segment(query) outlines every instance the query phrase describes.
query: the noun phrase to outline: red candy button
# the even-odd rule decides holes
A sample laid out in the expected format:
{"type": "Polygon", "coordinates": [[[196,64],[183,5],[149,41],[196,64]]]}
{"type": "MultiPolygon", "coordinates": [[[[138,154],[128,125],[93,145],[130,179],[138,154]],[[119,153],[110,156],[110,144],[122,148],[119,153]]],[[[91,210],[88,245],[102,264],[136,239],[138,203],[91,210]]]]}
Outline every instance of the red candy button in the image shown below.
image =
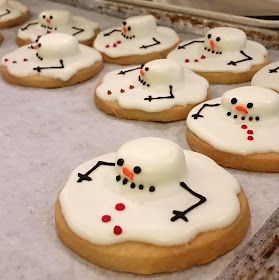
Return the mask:
{"type": "Polygon", "coordinates": [[[122,203],[118,203],[115,205],[115,209],[118,211],[123,211],[125,209],[125,205],[122,203]]]}
{"type": "Polygon", "coordinates": [[[111,216],[109,215],[103,215],[102,217],[102,221],[106,223],[107,222],[111,221],[111,216]]]}
{"type": "Polygon", "coordinates": [[[197,59],[195,59],[194,62],[199,62],[199,60],[197,59]]]}
{"type": "Polygon", "coordinates": [[[116,225],[113,230],[115,235],[120,235],[122,232],[122,228],[120,226],[116,225]]]}
{"type": "Polygon", "coordinates": [[[204,59],[207,57],[203,55],[199,58],[204,59]]]}
{"type": "Polygon", "coordinates": [[[109,45],[104,46],[107,48],[109,48],[109,45]]]}
{"type": "Polygon", "coordinates": [[[241,126],[242,129],[247,129],[247,125],[244,124],[242,125],[241,126]]]}
{"type": "Polygon", "coordinates": [[[130,89],[134,89],[134,86],[132,85],[129,86],[130,89]]]}
{"type": "Polygon", "coordinates": [[[123,93],[126,91],[123,89],[121,89],[120,92],[123,93]]]}
{"type": "Polygon", "coordinates": [[[253,130],[247,130],[248,135],[249,134],[253,134],[253,130]]]}
{"type": "Polygon", "coordinates": [[[117,41],[117,44],[121,44],[121,41],[117,41]]]}
{"type": "Polygon", "coordinates": [[[248,136],[247,139],[249,140],[253,140],[254,139],[253,136],[248,136]]]}
{"type": "Polygon", "coordinates": [[[185,63],[188,63],[189,61],[189,59],[185,59],[185,63]]]}
{"type": "Polygon", "coordinates": [[[112,93],[109,89],[107,92],[108,95],[111,95],[112,93]]]}

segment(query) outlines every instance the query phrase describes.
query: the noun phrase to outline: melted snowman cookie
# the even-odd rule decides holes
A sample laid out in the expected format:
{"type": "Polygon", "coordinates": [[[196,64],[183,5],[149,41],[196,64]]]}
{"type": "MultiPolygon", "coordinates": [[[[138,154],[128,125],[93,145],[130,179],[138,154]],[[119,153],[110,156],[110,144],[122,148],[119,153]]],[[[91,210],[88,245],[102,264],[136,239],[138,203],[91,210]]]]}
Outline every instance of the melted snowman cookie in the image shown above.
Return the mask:
{"type": "Polygon", "coordinates": [[[48,10],[40,13],[37,20],[34,20],[22,26],[18,31],[17,42],[20,46],[34,42],[39,38],[44,35],[57,32],[69,34],[75,36],[79,42],[86,45],[91,46],[93,42],[93,39],[96,35],[96,31],[98,31],[98,24],[94,22],[78,16],[73,16],[69,11],[61,10],[48,10]]]}
{"type": "Polygon", "coordinates": [[[159,59],[139,66],[135,66],[107,73],[104,77],[102,83],[96,90],[95,102],[99,108],[107,113],[118,117],[131,119],[157,121],[172,121],[181,119],[185,119],[189,111],[197,104],[204,101],[208,96],[208,83],[205,79],[176,63],[176,62],[165,59],[159,59]]]}
{"type": "Polygon", "coordinates": [[[247,40],[246,35],[242,30],[229,27],[219,27],[210,30],[204,38],[189,41],[185,41],[179,44],[177,48],[170,53],[167,58],[171,59],[183,64],[186,67],[198,73],[207,78],[210,83],[238,83],[251,80],[254,73],[264,66],[268,61],[268,56],[266,48],[258,43],[253,41],[247,40]]]}
{"type": "Polygon", "coordinates": [[[79,44],[76,38],[70,35],[59,33],[54,33],[42,37],[35,43],[20,48],[3,57],[1,63],[1,74],[8,82],[25,86],[42,87],[61,87],[75,84],[88,79],[97,74],[102,68],[102,59],[100,54],[95,50],[89,47],[79,44]]]}
{"type": "Polygon", "coordinates": [[[259,71],[254,75],[251,81],[251,83],[253,86],[257,86],[271,89],[276,91],[279,92],[279,61],[272,63],[267,65],[259,71]]]}
{"type": "Polygon", "coordinates": [[[214,99],[199,105],[190,112],[187,119],[187,124],[188,128],[187,137],[189,144],[196,150],[210,156],[219,163],[226,166],[241,169],[257,171],[278,172],[279,168],[279,97],[277,93],[271,90],[252,86],[247,86],[234,89],[227,92],[220,98],[214,99]]]}
{"type": "Polygon", "coordinates": [[[14,26],[20,24],[26,20],[29,16],[29,13],[26,7],[19,2],[15,1],[5,0],[0,0],[0,28],[5,28],[14,26]]]}
{"type": "Polygon", "coordinates": [[[87,162],[78,167],[72,174],[59,196],[56,206],[56,224],[59,236],[68,246],[82,256],[86,256],[93,263],[113,269],[146,274],[167,271],[174,271],[198,264],[210,261],[235,246],[245,235],[249,222],[249,212],[247,201],[239,198],[244,195],[236,179],[210,159],[200,154],[183,150],[173,142],[164,139],[148,137],[134,140],[123,145],[116,153],[104,155],[87,162]],[[206,239],[215,233],[216,247],[206,239]],[[200,245],[200,249],[194,252],[196,239],[200,245]],[[232,234],[235,228],[239,226],[240,231],[236,235],[232,234]],[[220,228],[223,234],[218,240],[220,228]],[[199,176],[202,169],[203,177],[199,176]],[[203,251],[199,257],[199,250],[203,251]],[[214,252],[209,252],[214,247],[214,252]],[[145,260],[146,255],[150,256],[145,260]]]}
{"type": "Polygon", "coordinates": [[[116,27],[99,33],[94,43],[94,47],[102,53],[105,61],[118,64],[130,64],[145,63],[151,60],[164,57],[176,46],[179,41],[179,37],[171,28],[156,26],[156,19],[150,15],[146,15],[144,16],[137,16],[129,18],[122,23],[122,26],[116,27]]]}

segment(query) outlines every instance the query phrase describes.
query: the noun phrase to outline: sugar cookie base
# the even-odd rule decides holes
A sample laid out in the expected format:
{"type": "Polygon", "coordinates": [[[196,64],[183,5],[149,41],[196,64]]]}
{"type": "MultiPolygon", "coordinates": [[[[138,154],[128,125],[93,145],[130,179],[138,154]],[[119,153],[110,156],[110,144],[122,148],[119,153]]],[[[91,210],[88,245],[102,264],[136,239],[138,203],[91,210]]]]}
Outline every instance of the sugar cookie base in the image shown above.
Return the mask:
{"type": "MultiPolygon", "coordinates": [[[[110,115],[120,118],[132,120],[146,121],[169,122],[181,120],[186,120],[187,116],[192,109],[200,103],[191,104],[184,105],[176,105],[170,109],[162,111],[156,112],[147,112],[142,110],[134,109],[128,109],[121,107],[117,101],[106,101],[101,99],[94,93],[94,100],[97,107],[104,112],[110,115]]],[[[200,102],[203,102],[210,99],[210,94],[209,90],[206,99],[200,102]]]]}
{"type": "Polygon", "coordinates": [[[250,81],[256,72],[257,72],[266,65],[270,63],[270,60],[268,56],[266,56],[264,62],[261,64],[256,65],[252,66],[250,70],[246,72],[242,72],[238,73],[234,72],[221,72],[223,71],[217,72],[210,72],[194,71],[194,72],[203,77],[211,84],[235,84],[242,83],[250,81]]]}
{"type": "Polygon", "coordinates": [[[30,16],[30,15],[29,11],[25,11],[27,12],[24,12],[19,16],[13,19],[12,19],[5,21],[0,22],[0,29],[8,28],[11,27],[19,25],[26,21],[30,16]]]}
{"type": "Polygon", "coordinates": [[[158,59],[166,58],[166,57],[170,52],[176,48],[180,41],[178,41],[171,47],[162,51],[154,52],[142,55],[131,55],[119,57],[111,57],[102,52],[101,52],[104,62],[105,62],[122,65],[142,64],[144,64],[150,61],[158,59]]]}
{"type": "Polygon", "coordinates": [[[188,143],[193,150],[206,155],[211,158],[219,164],[223,166],[238,169],[250,171],[265,172],[279,172],[279,153],[257,153],[253,154],[245,155],[234,154],[218,150],[194,134],[191,130],[187,128],[186,136],[188,143]]]}
{"type": "Polygon", "coordinates": [[[194,239],[187,243],[176,246],[158,246],[145,243],[129,241],[111,245],[97,245],[89,242],[76,235],[68,226],[63,216],[59,199],[57,199],[55,206],[55,218],[57,233],[63,243],[76,253],[91,263],[113,270],[141,274],[150,274],[164,272],[171,272],[183,270],[193,266],[208,263],[235,247],[243,240],[249,227],[250,219],[250,215],[249,206],[245,195],[242,190],[238,195],[240,206],[240,214],[233,223],[224,228],[198,234],[194,239]]]}
{"type": "MultiPolygon", "coordinates": [[[[91,47],[96,37],[100,31],[99,27],[98,29],[94,30],[94,36],[86,40],[79,41],[80,44],[85,45],[91,47]]],[[[21,47],[22,46],[34,43],[35,42],[33,42],[29,39],[22,39],[18,37],[16,39],[16,44],[21,47]]]]}
{"type": "Polygon", "coordinates": [[[103,62],[99,61],[91,66],[78,71],[77,73],[72,76],[69,80],[65,81],[55,78],[47,76],[40,75],[36,75],[38,74],[21,77],[15,76],[9,73],[6,66],[1,66],[1,75],[7,82],[11,84],[29,87],[44,88],[56,88],[69,86],[74,85],[87,80],[93,77],[101,71],[103,67],[103,62]]]}

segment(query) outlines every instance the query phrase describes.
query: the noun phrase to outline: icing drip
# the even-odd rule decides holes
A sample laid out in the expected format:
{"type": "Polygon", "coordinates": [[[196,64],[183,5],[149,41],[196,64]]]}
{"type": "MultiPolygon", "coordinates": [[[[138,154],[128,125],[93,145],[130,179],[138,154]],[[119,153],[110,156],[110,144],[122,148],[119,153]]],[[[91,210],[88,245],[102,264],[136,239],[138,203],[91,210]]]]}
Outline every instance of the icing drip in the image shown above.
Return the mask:
{"type": "Polygon", "coordinates": [[[254,86],[258,86],[271,89],[276,91],[279,92],[279,63],[278,61],[267,65],[257,72],[254,76],[251,81],[251,84],[254,86]]]}
{"type": "Polygon", "coordinates": [[[134,140],[123,145],[117,153],[104,155],[79,166],[70,177],[66,185],[59,195],[63,215],[70,228],[79,236],[95,244],[107,245],[127,241],[136,241],[166,246],[178,245],[188,242],[201,232],[222,228],[232,223],[239,214],[239,203],[236,195],[240,190],[239,184],[233,176],[210,159],[200,154],[189,151],[184,151],[174,143],[165,139],[148,137],[134,140]],[[78,174],[87,174],[92,180],[86,180],[77,183],[78,174]],[[130,188],[127,183],[123,185],[123,178],[129,182],[133,181],[136,187],[130,188]],[[149,191],[152,187],[156,185],[156,191],[149,191]],[[203,170],[203,177],[199,176],[201,170],[203,170]],[[111,164],[100,164],[99,162],[111,164]],[[214,183],[214,188],[210,187],[214,183]]]}
{"type": "Polygon", "coordinates": [[[205,37],[198,40],[187,41],[183,42],[174,50],[168,55],[168,58],[184,64],[187,67],[195,71],[210,72],[220,71],[239,72],[247,71],[254,65],[263,63],[267,52],[263,46],[255,42],[247,40],[244,32],[239,29],[228,27],[220,27],[209,30],[205,37]]]}
{"type": "Polygon", "coordinates": [[[121,27],[117,27],[110,30],[105,30],[98,35],[94,43],[95,48],[111,57],[118,57],[130,55],[140,55],[164,50],[170,48],[179,41],[178,35],[171,29],[164,27],[157,27],[155,18],[149,14],[145,16],[138,16],[129,18],[123,22],[121,27]]]}
{"type": "Polygon", "coordinates": [[[273,91],[257,87],[248,86],[234,89],[227,92],[220,98],[214,99],[195,107],[189,114],[187,121],[187,125],[190,130],[203,140],[219,150],[236,154],[240,154],[244,155],[256,153],[275,152],[279,152],[279,110],[279,96],[273,91]]]}
{"type": "Polygon", "coordinates": [[[80,41],[91,39],[94,35],[94,31],[98,28],[98,24],[94,22],[78,16],[73,16],[69,11],[61,10],[49,10],[39,13],[38,20],[34,22],[30,22],[26,24],[18,30],[18,37],[25,40],[29,39],[33,42],[35,42],[37,38],[43,35],[55,32],[70,34],[76,37],[80,41]]]}
{"type": "Polygon", "coordinates": [[[149,112],[156,112],[168,109],[178,105],[192,104],[201,102],[207,97],[208,83],[206,80],[172,61],[165,59],[158,59],[150,62],[144,65],[122,69],[108,73],[104,77],[102,83],[96,90],[97,96],[103,100],[116,101],[124,108],[134,109],[138,109],[149,112]],[[114,83],[110,83],[113,79],[114,83]]]}
{"type": "Polygon", "coordinates": [[[79,44],[76,38],[70,35],[58,33],[41,36],[37,41],[37,43],[22,47],[7,55],[3,58],[1,64],[7,67],[8,71],[13,75],[20,77],[42,73],[42,75],[48,76],[60,79],[65,81],[69,79],[78,71],[94,64],[102,59],[100,54],[93,49],[79,44]],[[14,61],[17,63],[12,63],[10,61],[14,61]]]}

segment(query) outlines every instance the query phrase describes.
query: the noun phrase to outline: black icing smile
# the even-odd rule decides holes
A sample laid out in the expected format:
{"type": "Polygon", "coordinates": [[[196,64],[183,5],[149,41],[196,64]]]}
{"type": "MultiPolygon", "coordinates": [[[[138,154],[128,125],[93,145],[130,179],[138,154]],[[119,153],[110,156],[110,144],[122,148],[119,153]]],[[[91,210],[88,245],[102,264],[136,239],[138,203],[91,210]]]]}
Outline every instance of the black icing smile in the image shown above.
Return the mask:
{"type": "MultiPolygon", "coordinates": [[[[116,181],[120,183],[122,183],[122,185],[126,185],[129,183],[131,189],[133,189],[137,188],[140,190],[144,190],[145,188],[146,187],[142,184],[135,184],[129,177],[129,173],[127,176],[124,174],[126,176],[121,176],[120,174],[116,176],[116,181]]],[[[135,166],[133,169],[133,174],[137,174],[141,173],[142,170],[141,169],[139,166],[135,166]]],[[[124,165],[124,159],[121,158],[116,161],[117,165],[121,167],[124,165]]],[[[149,186],[149,192],[153,192],[155,191],[155,187],[153,186],[149,186]]]]}
{"type": "MultiPolygon", "coordinates": [[[[259,121],[260,119],[260,117],[258,116],[253,116],[247,113],[246,115],[240,114],[242,115],[238,115],[238,112],[234,111],[234,112],[229,111],[225,114],[229,117],[233,117],[234,119],[238,119],[239,116],[243,121],[246,120],[252,121],[254,120],[259,121]]],[[[252,102],[248,102],[246,106],[249,110],[250,109],[253,107],[253,103],[252,102]]],[[[235,105],[237,103],[237,99],[236,98],[232,98],[231,100],[231,104],[235,105]]]]}
{"type": "MultiPolygon", "coordinates": [[[[144,86],[150,87],[150,85],[144,78],[143,79],[141,75],[138,76],[138,81],[144,86]]],[[[142,71],[143,67],[145,72],[149,71],[149,68],[147,67],[144,68],[144,64],[141,65],[141,69],[142,71]]]]}
{"type": "Polygon", "coordinates": [[[212,49],[209,47],[204,47],[204,51],[205,50],[212,53],[212,54],[216,54],[221,55],[222,53],[222,51],[217,51],[213,49],[212,49]]]}

